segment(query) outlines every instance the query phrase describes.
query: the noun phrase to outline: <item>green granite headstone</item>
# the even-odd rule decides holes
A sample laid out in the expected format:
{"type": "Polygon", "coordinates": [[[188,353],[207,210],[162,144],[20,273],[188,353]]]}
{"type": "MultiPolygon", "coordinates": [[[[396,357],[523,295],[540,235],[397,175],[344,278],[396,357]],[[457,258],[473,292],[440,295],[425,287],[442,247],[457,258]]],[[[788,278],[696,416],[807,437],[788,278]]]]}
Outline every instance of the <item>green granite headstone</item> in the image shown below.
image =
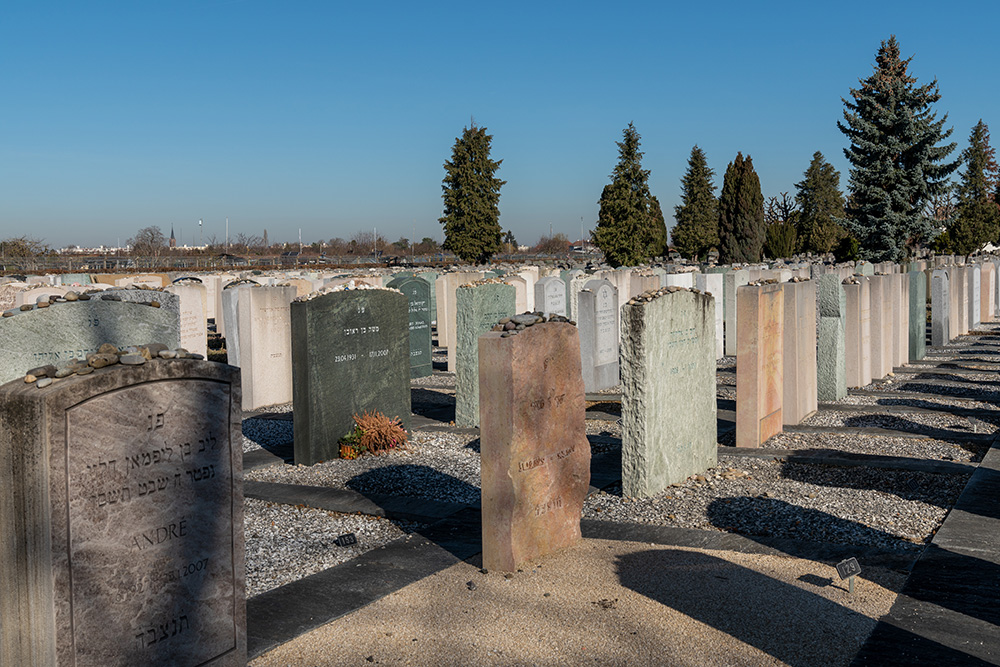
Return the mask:
{"type": "Polygon", "coordinates": [[[514,316],[515,312],[515,289],[513,285],[502,283],[480,282],[472,285],[459,287],[456,291],[456,415],[455,422],[458,427],[476,427],[479,423],[479,375],[478,340],[480,335],[490,330],[501,318],[514,316]]]}
{"type": "Polygon", "coordinates": [[[817,398],[822,401],[835,401],[847,396],[846,370],[846,294],[838,274],[826,274],[819,277],[817,281],[818,322],[817,329],[817,398]]]}
{"type": "Polygon", "coordinates": [[[353,429],[352,415],[376,410],[389,417],[399,417],[405,429],[410,430],[410,371],[408,333],[408,297],[394,290],[378,289],[358,289],[333,292],[291,303],[294,459],[297,464],[308,465],[339,457],[339,439],[353,429]]]}
{"type": "Polygon", "coordinates": [[[431,318],[430,299],[431,287],[427,281],[417,277],[404,277],[394,279],[385,286],[400,290],[408,299],[409,313],[410,375],[411,379],[425,377],[432,374],[431,342],[431,318]]]}

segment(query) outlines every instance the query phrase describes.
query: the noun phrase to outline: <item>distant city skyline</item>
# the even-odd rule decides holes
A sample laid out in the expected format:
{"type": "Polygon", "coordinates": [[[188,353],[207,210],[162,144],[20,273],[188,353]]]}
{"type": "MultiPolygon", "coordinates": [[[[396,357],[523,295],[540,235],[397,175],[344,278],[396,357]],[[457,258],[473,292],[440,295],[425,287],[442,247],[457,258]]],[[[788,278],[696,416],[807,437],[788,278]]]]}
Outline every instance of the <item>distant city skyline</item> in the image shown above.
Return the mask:
{"type": "Polygon", "coordinates": [[[0,116],[0,238],[29,235],[56,247],[124,244],[139,229],[154,225],[190,246],[202,239],[224,241],[227,215],[230,234],[267,235],[275,243],[326,240],[376,228],[388,239],[441,239],[441,180],[455,140],[472,118],[493,135],[492,158],[502,160],[501,225],[525,245],[552,231],[577,240],[597,223],[598,199],[618,158],[616,144],[630,120],[642,136],[643,163],[670,228],[691,146],[704,148],[718,189],[727,165],[739,151],[751,155],[766,197],[792,193],[817,149],[841,172],[841,190],[848,188],[847,140],[836,128],[849,89],[871,73],[879,43],[895,33],[919,84],[938,79],[942,100],[934,107],[953,129],[957,156],[980,117],[991,126],[1000,93],[989,83],[999,52],[992,34],[1000,9],[992,4],[903,2],[808,5],[786,2],[751,5],[727,0],[702,6],[673,7],[671,3],[577,3],[567,6],[506,3],[501,11],[459,3],[281,3],[265,0],[202,2],[180,0],[164,4],[28,3],[6,7],[0,28],[4,103],[0,116]]]}

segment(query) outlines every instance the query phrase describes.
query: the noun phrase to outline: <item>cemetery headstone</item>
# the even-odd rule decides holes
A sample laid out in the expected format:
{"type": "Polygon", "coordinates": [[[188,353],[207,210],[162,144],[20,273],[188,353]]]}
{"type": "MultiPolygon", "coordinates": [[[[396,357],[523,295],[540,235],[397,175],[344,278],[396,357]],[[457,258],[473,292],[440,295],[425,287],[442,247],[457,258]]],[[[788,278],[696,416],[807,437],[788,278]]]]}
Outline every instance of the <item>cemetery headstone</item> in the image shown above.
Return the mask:
{"type": "Polygon", "coordinates": [[[948,272],[943,269],[934,269],[932,276],[931,315],[931,345],[937,347],[948,344],[951,340],[951,326],[950,322],[952,297],[950,293],[948,272]]]}
{"type": "Polygon", "coordinates": [[[515,315],[514,287],[498,279],[489,279],[458,288],[455,301],[457,313],[456,330],[456,425],[460,427],[478,427],[480,419],[478,339],[480,335],[490,330],[498,321],[515,315]]]}
{"type": "Polygon", "coordinates": [[[410,379],[430,376],[433,370],[431,354],[431,317],[430,298],[431,286],[427,281],[417,277],[395,278],[387,284],[387,288],[398,289],[408,298],[410,379]]]}
{"type": "Polygon", "coordinates": [[[908,361],[915,361],[923,359],[926,354],[927,302],[927,284],[924,271],[912,271],[904,275],[909,282],[908,301],[909,312],[908,317],[908,361]]]}
{"type": "Polygon", "coordinates": [[[556,315],[567,316],[566,303],[566,285],[559,277],[548,276],[538,280],[535,284],[535,310],[547,315],[556,315]]]}
{"type": "Polygon", "coordinates": [[[243,395],[243,407],[246,411],[293,402],[292,377],[290,303],[295,297],[295,287],[265,286],[260,285],[241,289],[237,303],[238,317],[238,364],[242,371],[243,395]]]}
{"type": "Polygon", "coordinates": [[[784,309],[783,336],[783,385],[782,418],[784,425],[797,425],[817,410],[817,342],[816,285],[814,281],[808,280],[801,282],[782,282],[784,309]]]}
{"type": "Polygon", "coordinates": [[[578,296],[578,317],[577,324],[579,329],[582,369],[585,391],[595,392],[617,386],[620,382],[619,361],[619,317],[618,292],[608,280],[590,280],[578,296]]]}
{"type": "Polygon", "coordinates": [[[749,272],[743,268],[724,273],[724,304],[725,326],[725,355],[734,357],[737,353],[738,310],[737,305],[737,291],[739,287],[749,283],[749,272]]]}
{"type": "Polygon", "coordinates": [[[870,278],[857,276],[846,279],[843,285],[845,291],[847,312],[846,325],[846,368],[848,388],[856,388],[868,385],[872,380],[872,371],[870,359],[871,349],[870,290],[870,278]]]}
{"type": "Polygon", "coordinates": [[[772,436],[782,431],[783,371],[783,328],[784,314],[782,286],[778,284],[740,286],[737,291],[737,341],[736,447],[758,447],[772,436]]]}
{"type": "Polygon", "coordinates": [[[838,274],[824,274],[817,279],[819,315],[817,335],[817,399],[824,401],[835,401],[847,396],[846,369],[846,295],[838,274]]]}

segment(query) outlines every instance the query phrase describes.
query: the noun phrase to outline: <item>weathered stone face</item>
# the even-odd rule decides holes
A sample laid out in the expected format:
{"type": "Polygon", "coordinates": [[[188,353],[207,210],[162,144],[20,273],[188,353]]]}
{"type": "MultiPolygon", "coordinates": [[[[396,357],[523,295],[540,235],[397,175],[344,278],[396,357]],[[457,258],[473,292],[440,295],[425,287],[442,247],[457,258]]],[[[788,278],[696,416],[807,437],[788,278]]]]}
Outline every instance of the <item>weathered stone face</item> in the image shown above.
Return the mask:
{"type": "Polygon", "coordinates": [[[846,371],[846,297],[840,278],[837,274],[828,274],[818,277],[818,293],[819,317],[817,335],[817,399],[824,401],[835,401],[847,396],[846,371]]]}
{"type": "Polygon", "coordinates": [[[389,417],[399,417],[406,429],[410,429],[410,384],[408,332],[408,302],[406,296],[394,291],[373,289],[334,292],[291,304],[294,456],[296,463],[307,465],[339,457],[339,440],[353,428],[352,414],[377,410],[389,417]]]}
{"type": "Polygon", "coordinates": [[[870,360],[872,379],[878,379],[886,377],[892,370],[892,336],[894,328],[894,322],[892,316],[892,277],[887,275],[874,275],[869,278],[870,292],[870,360]]]}
{"type": "Polygon", "coordinates": [[[784,426],[798,424],[817,410],[817,369],[816,286],[814,281],[796,282],[781,282],[784,303],[783,380],[782,418],[784,426]]]}
{"type": "Polygon", "coordinates": [[[738,325],[736,424],[736,445],[743,447],[758,447],[770,437],[782,431],[783,373],[783,321],[784,315],[782,285],[778,284],[740,286],[737,293],[738,325]]]}
{"type": "Polygon", "coordinates": [[[0,652],[9,664],[96,665],[178,664],[243,665],[246,661],[240,384],[238,371],[225,365],[189,360],[153,360],[141,366],[116,366],[57,381],[42,389],[16,381],[0,387],[0,513],[13,519],[0,535],[4,556],[0,561],[0,652]]]}
{"type": "Polygon", "coordinates": [[[623,389],[622,406],[622,482],[624,495],[646,497],[715,465],[717,448],[715,337],[715,301],[712,296],[681,290],[622,307],[621,368],[623,389]]]}
{"type": "Polygon", "coordinates": [[[483,567],[491,570],[512,571],[527,561],[579,541],[581,510],[590,482],[590,448],[586,436],[584,391],[581,373],[578,334],[574,326],[555,322],[534,325],[508,338],[492,331],[479,337],[477,345],[482,371],[479,375],[479,394],[482,399],[481,425],[483,567]]]}
{"type": "Polygon", "coordinates": [[[584,384],[586,392],[594,392],[613,387],[619,384],[618,293],[612,284],[605,280],[592,280],[587,283],[586,289],[578,293],[578,322],[584,384]]]}
{"type": "Polygon", "coordinates": [[[459,288],[456,295],[457,321],[456,368],[456,425],[463,427],[474,427],[479,425],[479,376],[478,337],[489,331],[500,319],[515,315],[514,286],[507,284],[492,283],[459,288]]]}
{"type": "Polygon", "coordinates": [[[388,283],[387,287],[398,289],[407,297],[409,318],[410,374],[411,379],[425,377],[432,374],[431,342],[431,309],[430,298],[431,288],[428,282],[420,278],[406,277],[394,279],[388,283]]]}
{"type": "Polygon", "coordinates": [[[6,382],[22,376],[28,368],[48,364],[62,365],[73,359],[83,359],[87,354],[96,352],[102,343],[110,343],[120,347],[161,341],[170,348],[179,347],[179,319],[176,311],[123,301],[106,301],[94,298],[89,300],[53,304],[46,308],[17,313],[12,317],[0,318],[0,381],[6,382]]]}

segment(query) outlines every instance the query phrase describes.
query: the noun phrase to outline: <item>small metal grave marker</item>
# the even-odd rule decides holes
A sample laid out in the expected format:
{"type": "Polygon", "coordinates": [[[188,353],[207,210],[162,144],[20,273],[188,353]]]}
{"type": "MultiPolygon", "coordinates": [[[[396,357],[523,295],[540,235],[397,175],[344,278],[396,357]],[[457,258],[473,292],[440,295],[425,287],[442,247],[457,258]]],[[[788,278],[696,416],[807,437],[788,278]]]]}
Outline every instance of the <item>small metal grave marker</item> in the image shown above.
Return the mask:
{"type": "Polygon", "coordinates": [[[353,545],[357,543],[357,539],[354,533],[350,533],[339,536],[336,540],[336,545],[343,547],[353,545]]]}
{"type": "Polygon", "coordinates": [[[855,557],[851,557],[835,565],[841,580],[847,578],[849,581],[849,592],[853,595],[854,589],[854,582],[855,576],[861,573],[860,565],[855,557]]]}
{"type": "Polygon", "coordinates": [[[913,492],[919,491],[920,487],[918,483],[914,479],[910,478],[906,482],[909,489],[913,492]]]}

